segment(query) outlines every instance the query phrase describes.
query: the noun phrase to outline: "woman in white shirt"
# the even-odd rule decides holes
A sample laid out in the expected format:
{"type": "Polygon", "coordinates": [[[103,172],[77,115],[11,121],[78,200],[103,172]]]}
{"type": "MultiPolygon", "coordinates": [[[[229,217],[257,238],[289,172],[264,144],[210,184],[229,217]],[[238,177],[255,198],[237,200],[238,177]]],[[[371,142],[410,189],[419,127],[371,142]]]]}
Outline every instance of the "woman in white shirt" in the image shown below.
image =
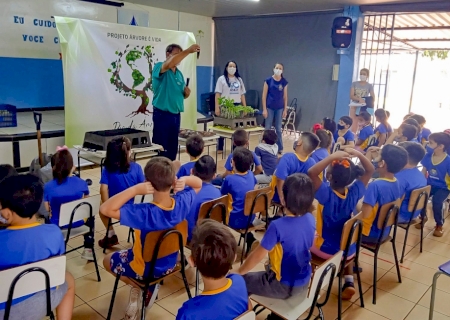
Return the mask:
{"type": "MultiPolygon", "coordinates": [[[[233,61],[230,61],[226,64],[223,75],[218,78],[215,89],[215,114],[220,117],[220,109],[218,99],[221,97],[223,97],[234,100],[235,105],[241,105],[246,106],[245,94],[246,92],[244,84],[241,77],[240,77],[237,64],[233,61]]],[[[223,152],[224,139],[220,138],[218,142],[218,151],[219,153],[223,152]]]]}

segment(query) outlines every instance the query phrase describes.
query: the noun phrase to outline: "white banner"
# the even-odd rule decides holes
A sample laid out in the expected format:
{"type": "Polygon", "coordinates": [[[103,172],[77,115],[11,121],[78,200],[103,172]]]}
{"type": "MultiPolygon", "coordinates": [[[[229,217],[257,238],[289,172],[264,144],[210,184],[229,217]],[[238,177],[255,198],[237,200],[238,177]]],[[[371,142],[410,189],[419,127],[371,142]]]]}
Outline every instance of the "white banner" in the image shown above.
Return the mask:
{"type": "MultiPolygon", "coordinates": [[[[185,49],[196,42],[193,33],[130,26],[71,18],[55,17],[56,24],[60,40],[63,64],[65,96],[65,136],[67,145],[82,144],[85,132],[90,131],[124,128],[132,128],[151,131],[153,127],[152,116],[153,109],[152,104],[153,96],[151,74],[155,63],[164,61],[166,57],[165,52],[167,45],[175,43],[185,49]]],[[[185,110],[181,117],[181,127],[194,129],[196,125],[196,55],[192,54],[185,58],[179,67],[185,78],[190,78],[191,96],[184,102],[185,110]]]]}

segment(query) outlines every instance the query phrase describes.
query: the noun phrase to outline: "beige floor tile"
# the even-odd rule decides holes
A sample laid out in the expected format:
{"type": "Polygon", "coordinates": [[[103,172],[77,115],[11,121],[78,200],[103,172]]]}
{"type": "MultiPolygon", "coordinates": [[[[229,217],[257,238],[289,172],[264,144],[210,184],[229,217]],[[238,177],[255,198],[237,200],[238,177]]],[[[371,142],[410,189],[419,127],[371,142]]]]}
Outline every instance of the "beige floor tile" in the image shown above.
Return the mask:
{"type": "Polygon", "coordinates": [[[185,288],[184,283],[182,279],[175,276],[174,276],[167,278],[164,280],[164,284],[160,287],[157,301],[159,301],[165,298],[173,293],[178,291],[181,290],[185,291],[185,288]]]}
{"type": "MultiPolygon", "coordinates": [[[[338,299],[337,295],[331,294],[330,295],[329,299],[327,303],[322,309],[324,314],[324,318],[327,319],[336,319],[338,315],[338,299]]],[[[352,304],[350,301],[343,301],[342,304],[342,308],[343,312],[349,308],[352,304]]],[[[322,295],[325,299],[325,291],[322,291],[322,295]]],[[[318,314],[318,313],[317,309],[313,311],[314,314],[318,314]]],[[[322,302],[322,299],[318,300],[322,302]]]]}
{"type": "Polygon", "coordinates": [[[384,317],[365,308],[362,308],[356,304],[354,304],[344,312],[342,318],[344,320],[383,320],[390,319],[385,317],[384,317]]]}
{"type": "Polygon", "coordinates": [[[445,243],[450,244],[450,232],[448,232],[450,229],[450,228],[448,225],[444,231],[444,235],[441,237],[434,237],[431,232],[425,237],[428,239],[432,239],[432,240],[445,243]]]}
{"type": "MultiPolygon", "coordinates": [[[[177,314],[178,310],[182,305],[184,302],[188,300],[188,297],[185,290],[183,289],[176,292],[157,302],[158,305],[162,307],[166,310],[175,315],[177,314]]],[[[194,296],[195,290],[194,288],[191,288],[191,295],[194,296]]]]}
{"type": "MultiPolygon", "coordinates": [[[[356,275],[355,273],[354,278],[354,283],[356,291],[355,295],[354,295],[350,301],[353,303],[355,303],[359,304],[359,290],[356,275]]],[[[338,287],[339,285],[338,278],[335,278],[332,289],[331,293],[337,296],[338,296],[338,287]]],[[[363,294],[372,287],[368,284],[362,281],[362,288],[363,294]]],[[[342,281],[342,284],[344,284],[344,278],[342,281]]]]}
{"type": "MultiPolygon", "coordinates": [[[[385,270],[389,270],[394,267],[394,258],[392,252],[392,250],[390,254],[380,251],[378,254],[378,268],[384,269],[385,270]]],[[[359,256],[359,261],[364,262],[373,266],[374,264],[374,255],[373,253],[366,250],[362,250],[359,256]]]]}
{"type": "MultiPolygon", "coordinates": [[[[413,262],[409,260],[405,260],[401,265],[401,272],[402,278],[404,277],[426,285],[431,285],[432,278],[436,270],[426,266],[413,262]]],[[[390,270],[394,273],[394,268],[390,270]]],[[[449,288],[450,290],[450,285],[449,288]]]]}
{"type": "MultiPolygon", "coordinates": [[[[126,226],[124,226],[117,224],[118,225],[114,225],[114,229],[117,236],[119,240],[119,242],[122,241],[127,241],[130,228],[126,226]]],[[[132,238],[130,236],[130,242],[132,242],[132,238]]]]}
{"type": "Polygon", "coordinates": [[[423,248],[423,250],[429,252],[443,256],[447,258],[450,258],[450,244],[447,244],[439,241],[433,240],[437,237],[433,237],[435,238],[433,239],[428,238],[424,239],[423,248]]]}
{"type": "MultiPolygon", "coordinates": [[[[116,320],[123,319],[129,300],[130,286],[123,286],[117,290],[112,316],[111,320],[116,320]]],[[[112,294],[111,292],[93,300],[88,303],[94,310],[106,318],[107,316],[112,294]]],[[[165,310],[155,303],[151,308],[146,310],[146,318],[149,319],[173,320],[175,318],[172,314],[165,310]]]]}
{"type": "MultiPolygon", "coordinates": [[[[97,283],[97,278],[96,273],[92,273],[76,280],[75,287],[75,292],[83,301],[88,302],[113,290],[115,279],[115,277],[103,269],[100,270],[101,282],[97,283]],[[95,283],[95,285],[92,284],[95,283]]],[[[123,282],[119,281],[118,287],[124,286],[123,282]]]]}
{"type": "MultiPolygon", "coordinates": [[[[84,237],[82,236],[78,236],[74,238],[73,238],[68,241],[68,245],[72,247],[72,248],[77,247],[83,246],[84,244],[84,237]]],[[[102,239],[103,237],[103,235],[97,232],[94,232],[94,247],[97,247],[98,245],[98,240],[102,239]]]]}
{"type": "Polygon", "coordinates": [[[73,313],[72,320],[101,320],[106,319],[96,312],[96,311],[86,304],[84,304],[74,308],[73,313]]]}
{"type": "MultiPolygon", "coordinates": [[[[384,243],[380,248],[380,252],[386,253],[387,254],[392,257],[390,261],[394,262],[393,251],[391,242],[386,242],[388,243],[384,243]]],[[[403,242],[396,241],[395,246],[396,244],[396,250],[399,261],[400,260],[403,248],[403,242]]],[[[413,249],[413,246],[407,244],[405,248],[405,255],[413,249]]]]}
{"type": "Polygon", "coordinates": [[[372,304],[373,291],[369,290],[364,296],[365,303],[365,308],[380,315],[392,320],[403,320],[409,313],[413,308],[415,304],[409,301],[387,292],[379,289],[377,291],[377,298],[376,305],[372,304]]]}
{"type": "Polygon", "coordinates": [[[99,166],[96,166],[98,167],[82,169],[81,172],[81,176],[84,178],[82,179],[87,179],[83,177],[85,175],[89,175],[97,178],[95,179],[99,181],[101,177],[101,170],[99,166]]]}
{"type": "MultiPolygon", "coordinates": [[[[411,320],[428,319],[429,315],[429,309],[419,305],[416,305],[412,311],[410,313],[405,319],[406,320],[411,320]]],[[[437,312],[433,312],[433,320],[449,320],[450,318],[450,317],[441,314],[437,312]]]]}
{"type": "MultiPolygon", "coordinates": [[[[413,246],[415,246],[420,243],[420,229],[418,234],[411,232],[414,230],[418,230],[411,226],[409,233],[408,234],[407,245],[415,247],[413,246]]],[[[405,234],[405,230],[398,228],[397,231],[397,236],[396,241],[402,244],[404,243],[405,234]]],[[[424,237],[426,234],[425,232],[424,237]]]]}
{"type": "MultiPolygon", "coordinates": [[[[434,309],[437,312],[446,315],[446,316],[450,316],[450,294],[446,292],[440,291],[442,290],[437,290],[436,293],[434,309]]],[[[419,302],[418,304],[424,307],[428,308],[430,307],[431,291],[431,287],[419,302]]]]}
{"type": "Polygon", "coordinates": [[[85,303],[85,302],[76,295],[75,294],[74,307],[74,308],[81,305],[85,303]]]}
{"type": "Polygon", "coordinates": [[[423,251],[421,254],[418,247],[417,247],[410,251],[411,252],[406,255],[405,259],[434,269],[437,270],[437,268],[448,260],[446,257],[439,255],[427,251],[423,251]]]}
{"type": "Polygon", "coordinates": [[[405,277],[402,277],[402,283],[398,282],[397,274],[391,271],[387,273],[378,281],[377,286],[378,288],[388,292],[397,296],[415,303],[419,301],[429,288],[429,285],[427,285],[417,282],[405,277]]]}
{"type": "MultiPolygon", "coordinates": [[[[91,273],[96,272],[94,263],[92,262],[88,262],[80,257],[78,259],[77,257],[66,261],[66,270],[72,274],[75,279],[77,279],[87,275],[91,273]]],[[[103,264],[102,264],[100,265],[99,266],[99,270],[103,270],[103,264]]]]}
{"type": "MultiPolygon", "coordinates": [[[[371,264],[363,262],[360,262],[359,265],[362,269],[361,276],[361,281],[371,286],[373,285],[374,266],[371,264]]],[[[377,273],[377,281],[389,271],[378,266],[377,273]]],[[[373,264],[373,259],[372,262],[373,264]]]]}

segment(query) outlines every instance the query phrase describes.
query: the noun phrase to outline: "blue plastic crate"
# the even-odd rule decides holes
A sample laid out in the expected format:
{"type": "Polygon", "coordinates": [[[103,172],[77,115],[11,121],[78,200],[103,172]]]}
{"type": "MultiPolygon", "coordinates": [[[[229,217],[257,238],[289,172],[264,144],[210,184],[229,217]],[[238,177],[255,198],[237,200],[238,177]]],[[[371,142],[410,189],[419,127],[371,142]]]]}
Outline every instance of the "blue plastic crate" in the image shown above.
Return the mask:
{"type": "Polygon", "coordinates": [[[4,104],[0,104],[0,127],[17,127],[17,109],[15,106],[4,104]]]}

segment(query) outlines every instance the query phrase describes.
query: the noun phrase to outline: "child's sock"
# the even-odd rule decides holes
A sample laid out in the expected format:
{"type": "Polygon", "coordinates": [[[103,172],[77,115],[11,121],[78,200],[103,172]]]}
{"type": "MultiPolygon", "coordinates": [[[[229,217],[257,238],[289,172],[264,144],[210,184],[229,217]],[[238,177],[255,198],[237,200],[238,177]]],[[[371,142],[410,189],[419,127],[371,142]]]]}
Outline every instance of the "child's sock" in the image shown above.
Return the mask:
{"type": "Polygon", "coordinates": [[[115,235],[115,233],[114,229],[110,228],[112,229],[108,230],[108,235],[107,233],[108,238],[110,238],[115,235]]]}
{"type": "Polygon", "coordinates": [[[349,283],[348,282],[352,283],[354,282],[354,278],[353,275],[346,275],[344,276],[345,282],[345,283],[349,283]]]}

